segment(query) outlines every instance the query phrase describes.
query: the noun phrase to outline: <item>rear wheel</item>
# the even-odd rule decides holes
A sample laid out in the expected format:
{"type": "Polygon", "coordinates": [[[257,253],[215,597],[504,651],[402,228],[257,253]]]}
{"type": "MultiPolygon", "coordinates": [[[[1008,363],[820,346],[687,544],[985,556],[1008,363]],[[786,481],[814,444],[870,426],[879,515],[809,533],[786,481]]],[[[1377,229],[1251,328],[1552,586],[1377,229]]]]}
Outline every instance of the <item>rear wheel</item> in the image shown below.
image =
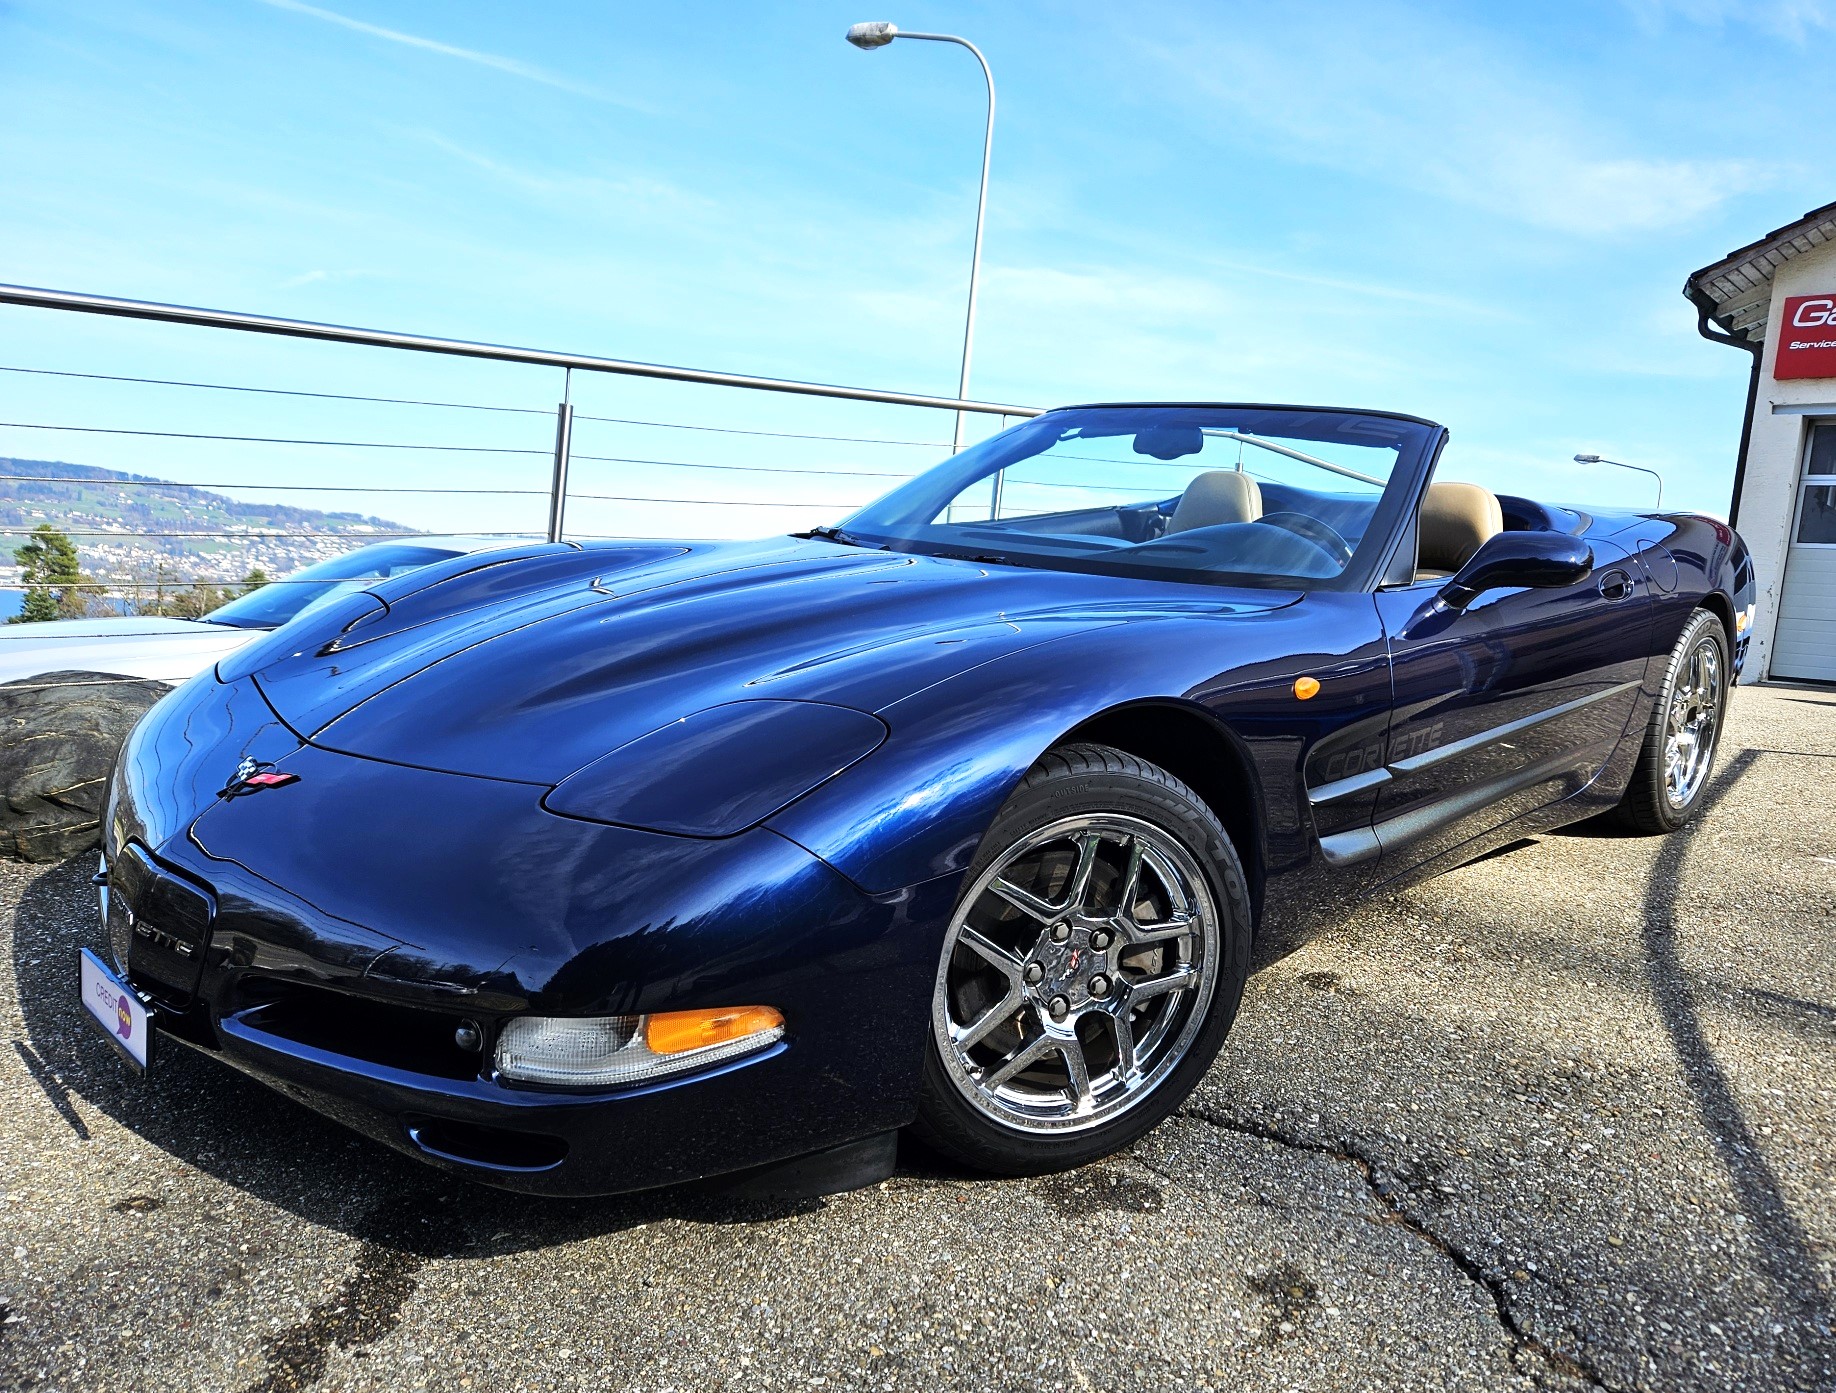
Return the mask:
{"type": "Polygon", "coordinates": [[[1187,786],[1155,766],[1106,746],[1071,745],[1045,755],[1000,813],[978,852],[947,934],[935,986],[917,1134],[943,1153],[973,1167],[1011,1174],[1039,1173],[1081,1164],[1128,1144],[1173,1110],[1202,1078],[1235,1017],[1248,967],[1250,913],[1241,862],[1214,814],[1187,786]]]}
{"type": "Polygon", "coordinates": [[[1719,617],[1706,610],[1696,610],[1671,653],[1658,702],[1649,720],[1640,754],[1625,795],[1613,813],[1622,824],[1649,835],[1676,830],[1691,818],[1706,790],[1721,732],[1729,677],[1726,634],[1719,617]]]}

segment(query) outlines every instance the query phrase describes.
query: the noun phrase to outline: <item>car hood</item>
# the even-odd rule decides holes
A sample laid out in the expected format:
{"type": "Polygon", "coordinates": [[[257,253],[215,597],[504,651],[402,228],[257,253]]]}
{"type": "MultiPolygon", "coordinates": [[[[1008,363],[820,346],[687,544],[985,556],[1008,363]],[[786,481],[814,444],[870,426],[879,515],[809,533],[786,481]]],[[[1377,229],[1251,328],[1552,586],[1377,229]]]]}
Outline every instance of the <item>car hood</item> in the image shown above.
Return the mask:
{"type": "Polygon", "coordinates": [[[995,566],[788,538],[741,544],[649,544],[534,553],[499,570],[491,603],[474,603],[477,582],[457,573],[402,594],[382,586],[304,627],[276,630],[279,646],[254,669],[263,696],[298,734],[325,749],[441,771],[549,785],[631,740],[710,707],[741,700],[816,700],[874,713],[924,687],[1006,654],[1083,629],[1197,613],[1267,610],[1293,601],[1295,595],[995,566]],[[514,584],[520,574],[540,579],[530,587],[514,584]]]}

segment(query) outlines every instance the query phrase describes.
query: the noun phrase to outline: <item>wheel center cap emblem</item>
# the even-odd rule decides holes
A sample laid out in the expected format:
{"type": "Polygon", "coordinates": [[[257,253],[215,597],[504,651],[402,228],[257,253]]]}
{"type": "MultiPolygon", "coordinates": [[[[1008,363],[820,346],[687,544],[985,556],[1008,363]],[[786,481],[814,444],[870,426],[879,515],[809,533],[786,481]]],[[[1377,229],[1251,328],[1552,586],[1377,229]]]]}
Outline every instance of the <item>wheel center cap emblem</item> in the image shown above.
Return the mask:
{"type": "Polygon", "coordinates": [[[1088,994],[1087,977],[1103,968],[1103,954],[1084,941],[1053,942],[1048,939],[1039,945],[1032,957],[1041,970],[1041,978],[1034,988],[1045,997],[1064,994],[1077,988],[1088,994]]]}

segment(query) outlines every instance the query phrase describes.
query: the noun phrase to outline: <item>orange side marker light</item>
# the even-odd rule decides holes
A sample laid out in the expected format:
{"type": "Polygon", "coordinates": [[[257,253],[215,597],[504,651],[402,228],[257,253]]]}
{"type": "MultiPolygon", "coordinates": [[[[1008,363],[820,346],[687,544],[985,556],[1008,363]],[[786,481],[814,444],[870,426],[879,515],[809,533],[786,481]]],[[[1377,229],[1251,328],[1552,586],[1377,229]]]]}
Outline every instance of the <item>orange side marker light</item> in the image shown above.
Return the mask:
{"type": "Polygon", "coordinates": [[[783,1024],[782,1014],[766,1005],[650,1014],[647,1019],[645,1044],[655,1053],[667,1055],[718,1044],[781,1028],[783,1024]]]}
{"type": "Polygon", "coordinates": [[[1311,699],[1321,690],[1321,684],[1317,679],[1311,676],[1301,676],[1294,681],[1293,691],[1296,698],[1303,701],[1311,699]]]}

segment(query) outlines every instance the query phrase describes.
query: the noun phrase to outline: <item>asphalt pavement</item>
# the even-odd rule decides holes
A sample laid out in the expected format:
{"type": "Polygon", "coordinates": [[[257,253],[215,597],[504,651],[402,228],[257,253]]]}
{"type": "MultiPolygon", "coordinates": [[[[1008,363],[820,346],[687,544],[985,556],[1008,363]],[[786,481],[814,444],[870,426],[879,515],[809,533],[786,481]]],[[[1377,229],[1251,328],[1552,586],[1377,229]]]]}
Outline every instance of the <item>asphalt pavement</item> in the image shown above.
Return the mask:
{"type": "Polygon", "coordinates": [[[74,949],[97,942],[86,858],[48,870],[7,865],[0,880],[0,1387],[46,1389],[1047,1389],[1496,1389],[1836,1389],[1836,695],[1771,687],[1738,692],[1707,812],[1685,834],[1649,840],[1584,828],[1538,837],[1424,886],[1372,903],[1282,955],[1265,949],[1220,1062],[1186,1107],[1127,1154],[1061,1177],[999,1182],[952,1172],[909,1150],[892,1181],[850,1194],[774,1208],[678,1191],[593,1202],[528,1200],[453,1181],[361,1139],[209,1061],[174,1049],[150,1083],[131,1078],[79,1013],[74,949]]]}

